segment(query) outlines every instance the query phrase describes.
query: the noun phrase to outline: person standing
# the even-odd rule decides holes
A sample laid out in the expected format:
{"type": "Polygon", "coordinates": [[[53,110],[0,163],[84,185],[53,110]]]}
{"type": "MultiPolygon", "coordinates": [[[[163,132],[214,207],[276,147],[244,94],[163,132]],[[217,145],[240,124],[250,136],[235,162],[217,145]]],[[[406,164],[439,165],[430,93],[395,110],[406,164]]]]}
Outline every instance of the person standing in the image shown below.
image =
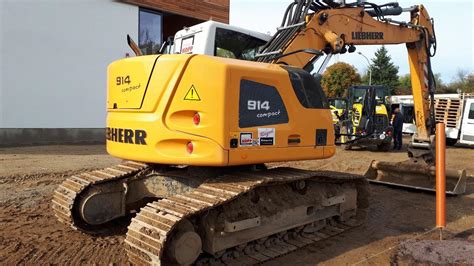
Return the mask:
{"type": "Polygon", "coordinates": [[[398,107],[394,111],[394,116],[392,122],[393,130],[394,130],[393,134],[394,144],[394,150],[400,150],[402,146],[402,138],[403,120],[403,116],[398,107]]]}

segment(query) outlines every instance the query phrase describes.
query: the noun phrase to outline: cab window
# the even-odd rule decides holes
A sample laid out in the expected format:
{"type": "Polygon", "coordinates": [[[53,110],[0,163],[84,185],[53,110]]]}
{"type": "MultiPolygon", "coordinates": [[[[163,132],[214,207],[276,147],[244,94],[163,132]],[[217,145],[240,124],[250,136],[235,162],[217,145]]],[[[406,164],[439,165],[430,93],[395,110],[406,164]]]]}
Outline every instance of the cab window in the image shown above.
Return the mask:
{"type": "Polygon", "coordinates": [[[306,70],[286,66],[282,66],[287,70],[289,74],[291,83],[295,93],[297,97],[300,102],[305,108],[320,109],[325,109],[330,108],[326,97],[320,84],[320,80],[314,77],[309,73],[306,70]]]}
{"type": "Polygon", "coordinates": [[[254,60],[259,48],[265,44],[266,44],[266,41],[238,32],[226,29],[220,28],[216,28],[215,47],[214,55],[221,57],[239,59],[245,60],[252,61],[254,60]]]}
{"type": "Polygon", "coordinates": [[[228,58],[236,59],[235,54],[231,51],[227,50],[223,48],[217,47],[215,55],[219,57],[228,58]]]}
{"type": "Polygon", "coordinates": [[[332,105],[337,109],[344,109],[346,105],[346,104],[345,100],[339,99],[335,99],[334,101],[333,99],[333,103],[332,105]]]}

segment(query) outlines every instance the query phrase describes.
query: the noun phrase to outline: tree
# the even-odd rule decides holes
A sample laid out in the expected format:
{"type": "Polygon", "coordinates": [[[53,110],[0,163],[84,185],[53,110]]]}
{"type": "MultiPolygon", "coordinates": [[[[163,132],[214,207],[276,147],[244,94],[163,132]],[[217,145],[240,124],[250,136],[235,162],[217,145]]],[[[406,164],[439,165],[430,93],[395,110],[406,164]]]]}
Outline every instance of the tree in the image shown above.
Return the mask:
{"type": "Polygon", "coordinates": [[[434,73],[434,79],[436,87],[435,88],[435,93],[456,93],[455,89],[454,92],[449,86],[445,84],[441,77],[441,75],[440,73],[436,73],[435,75],[434,73]]]}
{"type": "Polygon", "coordinates": [[[455,93],[459,90],[462,92],[467,93],[473,93],[474,91],[474,73],[470,73],[466,70],[458,69],[457,74],[456,72],[456,77],[448,86],[449,90],[455,93]]]}
{"type": "Polygon", "coordinates": [[[436,74],[435,73],[436,89],[436,93],[458,93],[458,91],[465,93],[474,93],[474,73],[470,73],[470,72],[462,69],[458,69],[455,78],[449,83],[444,83],[441,79],[440,73],[436,74]]]}
{"type": "Polygon", "coordinates": [[[406,74],[399,77],[399,84],[395,90],[395,92],[394,93],[398,95],[408,95],[412,94],[411,87],[412,87],[411,80],[411,76],[410,74],[406,74]]]}
{"type": "Polygon", "coordinates": [[[384,85],[389,87],[392,89],[392,93],[399,84],[398,71],[398,67],[391,62],[391,58],[388,54],[388,50],[383,46],[375,52],[375,58],[372,59],[372,64],[370,65],[370,69],[372,73],[372,85],[384,85]]]}
{"type": "Polygon", "coordinates": [[[361,83],[361,77],[353,66],[343,62],[338,62],[328,67],[324,73],[321,82],[323,89],[328,97],[341,97],[346,96],[348,88],[353,85],[357,85],[361,83]]]}
{"type": "Polygon", "coordinates": [[[361,84],[365,85],[369,85],[370,81],[369,71],[368,70],[364,72],[363,73],[361,76],[361,84]]]}
{"type": "Polygon", "coordinates": [[[465,91],[462,92],[469,93],[474,93],[474,74],[472,73],[467,76],[467,84],[465,88],[465,91]]]}
{"type": "MultiPolygon", "coordinates": [[[[474,93],[474,74],[469,72],[465,70],[458,70],[454,79],[449,83],[445,83],[442,79],[440,73],[434,74],[434,80],[436,85],[436,89],[435,93],[441,94],[446,93],[448,94],[453,93],[457,93],[459,89],[459,91],[467,93],[474,93]]],[[[403,95],[408,94],[412,94],[411,85],[411,81],[410,74],[406,74],[399,77],[399,85],[395,91],[395,94],[399,94],[403,95]]]]}

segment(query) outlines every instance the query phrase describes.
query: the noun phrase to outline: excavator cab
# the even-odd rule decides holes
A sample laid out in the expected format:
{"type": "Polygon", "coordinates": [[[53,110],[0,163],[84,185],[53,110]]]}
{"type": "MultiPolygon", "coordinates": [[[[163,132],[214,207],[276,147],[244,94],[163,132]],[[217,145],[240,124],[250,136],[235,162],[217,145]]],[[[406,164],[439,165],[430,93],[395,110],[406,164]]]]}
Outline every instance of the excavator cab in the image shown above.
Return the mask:
{"type": "MultiPolygon", "coordinates": [[[[176,32],[174,36],[170,36],[163,43],[157,53],[160,54],[201,54],[220,57],[238,59],[250,61],[254,61],[257,53],[261,46],[265,45],[272,36],[258,32],[210,20],[183,29],[176,32]]],[[[127,42],[136,55],[144,55],[142,51],[129,35],[127,37],[127,42]]]]}

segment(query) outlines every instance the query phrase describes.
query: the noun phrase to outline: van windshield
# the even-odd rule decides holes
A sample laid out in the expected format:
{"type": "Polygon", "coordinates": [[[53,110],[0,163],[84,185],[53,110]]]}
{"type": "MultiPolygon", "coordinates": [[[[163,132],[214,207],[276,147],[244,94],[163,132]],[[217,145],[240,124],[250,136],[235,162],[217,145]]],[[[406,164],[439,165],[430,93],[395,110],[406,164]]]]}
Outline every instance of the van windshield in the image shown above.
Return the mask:
{"type": "Polygon", "coordinates": [[[266,41],[261,39],[238,32],[231,30],[220,28],[216,28],[215,47],[214,55],[221,57],[239,59],[251,61],[255,60],[255,57],[260,47],[267,43],[266,41]]]}

